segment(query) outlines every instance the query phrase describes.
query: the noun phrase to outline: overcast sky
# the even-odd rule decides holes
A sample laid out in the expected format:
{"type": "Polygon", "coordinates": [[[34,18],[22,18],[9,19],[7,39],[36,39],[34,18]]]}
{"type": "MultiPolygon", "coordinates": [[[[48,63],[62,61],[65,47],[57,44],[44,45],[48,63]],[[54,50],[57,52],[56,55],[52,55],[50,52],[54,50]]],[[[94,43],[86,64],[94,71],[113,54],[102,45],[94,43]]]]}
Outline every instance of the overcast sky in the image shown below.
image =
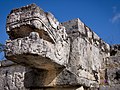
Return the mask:
{"type": "MultiPolygon", "coordinates": [[[[55,17],[61,22],[63,22],[77,18],[80,18],[81,22],[82,21],[96,33],[106,42],[110,44],[120,44],[120,0],[0,0],[0,43],[2,43],[4,44],[6,39],[8,39],[8,34],[7,36],[5,27],[6,23],[6,18],[10,11],[14,8],[16,8],[27,5],[28,4],[35,3],[39,6],[45,11],[48,11],[54,14],[55,17]]],[[[0,60],[1,58],[3,56],[0,56],[0,60]]]]}

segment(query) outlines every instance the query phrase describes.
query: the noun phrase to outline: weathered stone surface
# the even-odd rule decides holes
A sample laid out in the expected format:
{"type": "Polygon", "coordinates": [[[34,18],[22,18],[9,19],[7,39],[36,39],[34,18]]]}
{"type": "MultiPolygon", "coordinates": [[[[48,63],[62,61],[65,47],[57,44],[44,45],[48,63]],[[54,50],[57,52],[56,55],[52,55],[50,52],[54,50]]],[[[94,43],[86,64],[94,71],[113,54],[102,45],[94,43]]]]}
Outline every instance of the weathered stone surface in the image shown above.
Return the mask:
{"type": "MultiPolygon", "coordinates": [[[[0,63],[12,63],[10,64],[5,64],[5,65],[0,67],[0,89],[3,90],[62,90],[60,89],[67,90],[86,90],[88,89],[84,89],[83,85],[81,88],[79,85],[79,83],[82,83],[83,84],[84,79],[81,78],[78,82],[77,80],[78,80],[76,76],[67,70],[61,70],[56,69],[56,71],[52,70],[51,71],[43,70],[32,68],[22,66],[12,62],[8,60],[4,60],[6,61],[1,61],[0,63]],[[75,85],[75,87],[71,87],[74,85],[75,85]],[[82,82],[80,81],[81,79],[82,81],[82,82]],[[70,85],[72,86],[70,87],[69,87],[70,85]]],[[[85,88],[87,88],[86,86],[85,88]]]]}
{"type": "Polygon", "coordinates": [[[1,61],[0,63],[2,63],[2,66],[0,66],[0,90],[29,90],[24,87],[24,77],[26,70],[26,68],[22,66],[16,64],[10,61],[6,60],[5,61],[1,61]]]}
{"type": "Polygon", "coordinates": [[[120,56],[120,44],[115,44],[117,45],[113,45],[111,46],[111,50],[110,53],[111,51],[111,56],[120,56]]]}
{"type": "Polygon", "coordinates": [[[111,67],[111,69],[107,69],[108,81],[108,82],[110,85],[119,84],[120,82],[120,68],[116,68],[118,67],[112,69],[111,67]]]}
{"type": "MultiPolygon", "coordinates": [[[[47,86],[67,86],[78,85],[82,85],[86,87],[94,87],[99,88],[98,84],[100,83],[100,68],[102,72],[103,67],[106,65],[102,64],[107,56],[109,56],[109,45],[104,42],[93,32],[83,23],[78,19],[69,21],[61,24],[57,21],[51,13],[47,13],[42,10],[37,6],[33,4],[28,6],[13,10],[8,16],[7,21],[7,31],[9,35],[11,40],[9,40],[6,44],[6,51],[5,53],[7,58],[13,61],[21,64],[25,64],[35,68],[42,69],[43,74],[38,74],[38,78],[40,79],[45,76],[50,83],[48,84],[46,83],[44,77],[41,82],[37,82],[37,80],[34,80],[35,78],[31,81],[36,81],[36,83],[34,83],[28,84],[28,87],[32,86],[32,87],[36,85],[36,87],[47,86]],[[50,78],[49,80],[48,74],[49,76],[51,71],[52,72],[56,73],[51,80],[50,78]],[[19,17],[17,20],[13,18],[17,17],[19,17]]],[[[30,76],[34,76],[34,74],[30,76]]],[[[30,80],[32,79],[28,79],[28,81],[30,80]]]]}
{"type": "Polygon", "coordinates": [[[104,72],[105,63],[104,63],[107,56],[108,58],[110,49],[109,45],[104,42],[93,32],[78,19],[74,19],[76,20],[69,21],[62,24],[66,27],[66,30],[71,41],[70,44],[70,58],[68,67],[70,71],[74,73],[79,77],[87,78],[88,80],[92,80],[100,83],[100,77],[101,79],[100,73],[103,72],[104,72]]]}
{"type": "Polygon", "coordinates": [[[10,39],[14,39],[28,36],[30,33],[31,32],[38,32],[41,38],[42,37],[44,39],[55,43],[56,41],[66,39],[66,34],[65,29],[54,17],[50,12],[45,12],[36,5],[34,4],[32,4],[30,5],[16,9],[12,10],[10,14],[8,15],[7,20],[7,26],[6,24],[7,33],[9,34],[10,38],[10,39]]]}
{"type": "Polygon", "coordinates": [[[69,43],[65,42],[66,41],[55,43],[57,44],[53,44],[47,41],[40,38],[39,37],[38,33],[36,33],[37,36],[34,35],[33,32],[31,32],[29,37],[26,37],[13,40],[6,43],[6,58],[7,58],[16,62],[30,65],[31,66],[38,68],[50,69],[59,68],[66,66],[67,63],[68,65],[69,51],[69,43]]]}
{"type": "Polygon", "coordinates": [[[110,56],[111,55],[106,61],[105,63],[106,65],[105,69],[106,67],[105,73],[106,83],[104,85],[100,85],[100,90],[120,90],[120,58],[119,54],[120,50],[119,47],[120,49],[119,45],[115,45],[111,46],[110,56]]]}
{"type": "Polygon", "coordinates": [[[120,90],[120,84],[117,84],[113,86],[108,85],[102,86],[100,86],[99,90],[120,90]]]}
{"type": "Polygon", "coordinates": [[[31,70],[31,71],[26,73],[25,76],[26,77],[25,82],[25,87],[29,88],[32,87],[32,88],[39,87],[39,88],[46,87],[69,87],[82,85],[86,87],[93,87],[98,88],[98,83],[94,81],[90,80],[87,79],[83,77],[79,77],[75,75],[76,74],[70,72],[69,70],[63,69],[65,70],[61,69],[56,69],[56,72],[55,70],[51,70],[47,71],[48,70],[44,70],[34,69],[36,70],[31,70]]]}
{"type": "Polygon", "coordinates": [[[65,67],[68,62],[69,54],[69,44],[70,46],[69,40],[66,40],[66,36],[67,36],[65,29],[65,27],[60,24],[54,17],[51,13],[44,12],[44,11],[34,4],[33,4],[20,8],[12,10],[7,19],[7,26],[6,24],[8,34],[9,34],[11,40],[8,40],[6,44],[6,52],[5,54],[7,59],[14,60],[12,61],[16,62],[29,65],[36,68],[45,69],[49,69],[60,68],[65,67]]]}
{"type": "Polygon", "coordinates": [[[65,26],[67,34],[68,34],[68,37],[72,37],[74,39],[79,36],[80,37],[84,39],[90,43],[91,44],[97,47],[98,48],[100,48],[98,49],[109,54],[110,50],[110,46],[102,40],[101,39],[101,38],[88,27],[82,22],[81,23],[80,19],[73,19],[75,20],[71,20],[67,22],[62,23],[63,26],[65,26]]]}
{"type": "Polygon", "coordinates": [[[116,68],[116,67],[120,68],[120,56],[110,56],[106,62],[106,67],[109,68],[116,68]]]}
{"type": "Polygon", "coordinates": [[[108,84],[111,85],[120,84],[120,56],[113,56],[109,57],[109,59],[106,63],[106,69],[108,81],[108,84]]]}
{"type": "MultiPolygon", "coordinates": [[[[16,88],[20,87],[20,90],[26,90],[26,88],[33,90],[76,90],[118,90],[120,82],[120,62],[119,58],[120,54],[120,49],[119,45],[114,45],[110,47],[107,43],[104,42],[101,38],[82,22],[78,19],[77,19],[62,23],[62,24],[58,22],[52,14],[48,12],[44,12],[44,11],[34,4],[32,4],[27,6],[12,10],[10,14],[8,15],[7,19],[7,23],[6,27],[8,35],[10,36],[10,40],[7,40],[5,54],[6,58],[17,63],[17,64],[9,61],[5,61],[0,63],[2,70],[0,73],[3,71],[8,73],[5,78],[8,79],[9,75],[8,71],[12,73],[11,77],[14,77],[14,73],[17,73],[18,79],[21,73],[20,82],[15,82],[16,88]],[[8,66],[10,67],[10,71],[8,70],[8,66]],[[18,64],[24,65],[24,67],[19,65],[18,64]],[[20,70],[20,72],[17,71],[20,70]]],[[[6,86],[9,90],[8,82],[2,82],[1,87],[6,86]]],[[[11,78],[9,82],[13,81],[11,78]]],[[[2,73],[1,76],[5,74],[2,73]]],[[[14,89],[12,85],[13,90],[14,89]]]]}

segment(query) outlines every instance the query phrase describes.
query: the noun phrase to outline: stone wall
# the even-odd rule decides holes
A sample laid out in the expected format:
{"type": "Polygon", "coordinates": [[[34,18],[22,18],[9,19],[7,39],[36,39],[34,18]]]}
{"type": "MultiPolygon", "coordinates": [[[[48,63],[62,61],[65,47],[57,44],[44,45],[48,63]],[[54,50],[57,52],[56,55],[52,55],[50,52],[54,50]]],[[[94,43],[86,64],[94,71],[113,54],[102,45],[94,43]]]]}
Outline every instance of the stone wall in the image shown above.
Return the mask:
{"type": "Polygon", "coordinates": [[[109,90],[110,87],[114,88],[116,85],[116,90],[118,89],[120,83],[119,80],[119,46],[111,46],[103,41],[103,40],[79,19],[76,19],[61,23],[54,17],[54,15],[49,12],[45,12],[35,4],[31,4],[17,9],[13,9],[8,16],[7,19],[6,29],[10,39],[6,41],[5,56],[8,60],[1,62],[0,72],[1,76],[1,80],[4,80],[0,83],[2,90],[62,90],[60,89],[67,90],[109,90]]]}
{"type": "Polygon", "coordinates": [[[5,61],[1,61],[0,64],[0,90],[29,90],[25,88],[24,85],[24,79],[25,81],[24,77],[26,72],[27,71],[25,67],[22,66],[12,62],[8,60],[3,60],[5,61]]]}
{"type": "Polygon", "coordinates": [[[109,59],[106,60],[106,65],[105,70],[106,68],[105,74],[106,72],[105,78],[106,76],[106,82],[107,80],[106,84],[100,86],[101,89],[106,90],[120,90],[120,45],[112,45],[111,47],[110,54],[111,52],[111,56],[107,58],[109,59]]]}
{"type": "Polygon", "coordinates": [[[105,61],[110,54],[110,46],[106,43],[96,34],[88,27],[82,22],[78,19],[76,19],[63,23],[63,24],[66,28],[68,35],[71,41],[71,46],[70,57],[70,61],[71,67],[74,67],[73,71],[74,70],[76,70],[76,73],[78,76],[88,78],[86,79],[91,80],[99,82],[99,84],[102,83],[104,83],[105,77],[104,79],[105,72],[104,74],[105,68],[105,61]]]}
{"type": "MultiPolygon", "coordinates": [[[[45,75],[43,75],[44,70],[43,72],[43,70],[39,70],[34,68],[34,69],[29,67],[20,65],[8,60],[2,60],[4,61],[0,61],[0,90],[62,90],[60,89],[65,90],[83,90],[85,89],[81,86],[65,87],[59,86],[61,87],[38,87],[41,86],[37,84],[40,84],[42,85],[42,83],[41,83],[45,75]],[[33,80],[34,77],[34,82],[33,80]],[[33,86],[30,85],[32,84],[33,86]]],[[[50,74],[49,77],[52,77],[50,74]]],[[[51,74],[53,73],[55,72],[51,72],[51,74]]],[[[45,78],[47,79],[49,78],[45,78]]],[[[48,81],[50,80],[46,80],[48,81]]],[[[70,77],[69,78],[70,80],[70,77]]]]}

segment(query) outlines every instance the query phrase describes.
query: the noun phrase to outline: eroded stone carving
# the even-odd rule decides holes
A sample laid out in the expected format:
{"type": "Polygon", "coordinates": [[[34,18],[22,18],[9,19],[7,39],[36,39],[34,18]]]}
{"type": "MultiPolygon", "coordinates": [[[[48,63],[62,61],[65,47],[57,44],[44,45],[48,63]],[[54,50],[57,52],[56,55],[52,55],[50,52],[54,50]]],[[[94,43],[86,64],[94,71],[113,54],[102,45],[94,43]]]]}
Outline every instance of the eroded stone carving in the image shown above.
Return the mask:
{"type": "Polygon", "coordinates": [[[35,4],[31,4],[31,5],[17,9],[12,10],[7,19],[7,24],[6,29],[7,27],[7,32],[9,35],[11,40],[9,40],[6,44],[6,57],[10,59],[12,59],[13,56],[15,60],[13,61],[21,63],[23,62],[32,66],[38,66],[35,68],[39,68],[39,66],[45,68],[50,68],[54,69],[57,65],[59,68],[61,64],[61,67],[65,67],[68,62],[69,54],[69,46],[70,44],[68,39],[67,41],[67,35],[65,29],[65,27],[60,24],[54,17],[51,13],[47,12],[45,12],[37,6],[35,4]],[[35,64],[32,62],[34,62],[38,65],[33,65],[35,64]],[[38,61],[38,62],[35,61],[39,60],[38,61]]]}
{"type": "MultiPolygon", "coordinates": [[[[111,63],[113,63],[113,58],[116,60],[117,57],[110,57],[110,50],[117,50],[110,48],[110,46],[106,43],[96,34],[88,27],[82,22],[78,19],[75,19],[67,22],[61,23],[54,17],[54,15],[49,12],[45,12],[37,6],[35,4],[31,4],[11,11],[7,18],[7,24],[6,26],[7,32],[10,38],[11,39],[6,42],[6,48],[5,52],[6,58],[24,66],[32,68],[30,71],[25,73],[25,87],[27,88],[36,87],[41,88],[45,88],[52,87],[52,89],[47,89],[50,90],[57,88],[57,90],[62,87],[69,88],[73,86],[77,89],[72,89],[75,90],[79,90],[77,86],[82,87],[79,89],[86,90],[88,89],[93,90],[97,90],[100,86],[98,85],[104,85],[112,83],[119,84],[119,70],[115,68],[114,72],[110,74],[111,70],[113,69],[107,69],[110,67],[107,65],[112,65],[111,63]],[[113,77],[116,81],[112,81],[113,77]],[[111,76],[115,73],[114,77],[111,76]]],[[[119,67],[119,60],[116,65],[116,63],[113,64],[113,67],[115,66],[119,67]]],[[[116,51],[119,52],[119,50],[116,51]]]]}
{"type": "Polygon", "coordinates": [[[41,37],[47,40],[55,43],[57,41],[61,40],[66,39],[66,35],[67,35],[65,31],[65,29],[54,17],[50,12],[45,12],[37,6],[34,4],[33,4],[20,8],[12,10],[10,14],[8,15],[6,28],[7,30],[8,35],[9,33],[10,39],[14,39],[24,37],[29,35],[30,33],[30,32],[34,31],[39,33],[41,37]],[[45,36],[42,36],[43,35],[45,36]]]}

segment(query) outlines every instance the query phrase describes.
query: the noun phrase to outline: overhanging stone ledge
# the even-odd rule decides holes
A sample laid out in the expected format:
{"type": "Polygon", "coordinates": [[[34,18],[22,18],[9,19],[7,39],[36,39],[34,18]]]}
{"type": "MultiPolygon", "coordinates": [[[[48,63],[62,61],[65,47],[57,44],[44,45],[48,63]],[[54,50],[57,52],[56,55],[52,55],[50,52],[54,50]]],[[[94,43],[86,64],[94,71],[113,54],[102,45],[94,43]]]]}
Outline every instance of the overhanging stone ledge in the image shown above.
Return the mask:
{"type": "Polygon", "coordinates": [[[6,44],[6,53],[5,51],[6,58],[15,62],[20,63],[26,64],[36,68],[45,69],[51,69],[65,67],[67,65],[69,56],[69,43],[65,42],[66,41],[62,42],[59,42],[55,44],[51,44],[53,43],[47,41],[40,38],[39,39],[39,34],[38,37],[34,38],[32,37],[34,36],[32,36],[21,38],[16,39],[11,41],[12,40],[8,40],[8,42],[6,44]]]}

